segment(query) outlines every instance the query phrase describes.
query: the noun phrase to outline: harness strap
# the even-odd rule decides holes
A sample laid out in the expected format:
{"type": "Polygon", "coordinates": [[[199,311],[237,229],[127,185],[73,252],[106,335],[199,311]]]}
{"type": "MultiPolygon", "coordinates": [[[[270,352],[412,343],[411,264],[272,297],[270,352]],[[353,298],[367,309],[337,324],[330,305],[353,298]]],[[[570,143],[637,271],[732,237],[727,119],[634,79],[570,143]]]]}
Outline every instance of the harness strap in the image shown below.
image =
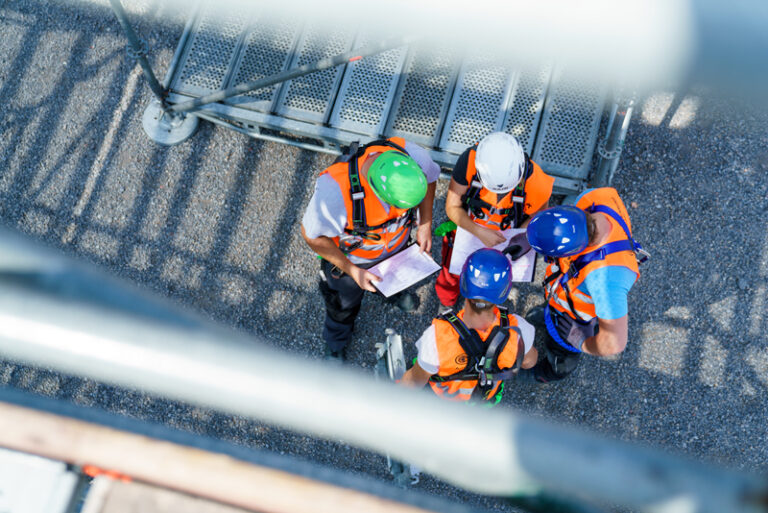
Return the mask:
{"type": "MultiPolygon", "coordinates": [[[[502,230],[509,228],[514,220],[516,227],[523,223],[527,217],[524,213],[525,191],[525,185],[527,180],[533,172],[533,165],[529,157],[526,152],[525,157],[526,167],[521,180],[513,190],[508,193],[512,198],[513,206],[509,208],[499,209],[493,210],[493,206],[478,197],[482,187],[477,180],[477,172],[474,173],[469,181],[469,189],[462,197],[462,201],[473,214],[479,219],[485,219],[486,215],[483,209],[491,211],[493,213],[504,216],[500,225],[502,230]]],[[[472,147],[476,152],[477,144],[472,147]]]]}
{"type": "Polygon", "coordinates": [[[364,203],[365,193],[360,181],[358,165],[358,157],[355,156],[349,160],[349,170],[348,170],[350,186],[350,196],[352,200],[352,209],[353,229],[356,231],[365,231],[366,225],[366,221],[364,203]]]}
{"type": "Polygon", "coordinates": [[[551,338],[559,345],[570,352],[579,353],[583,351],[581,351],[562,339],[556,328],[552,319],[551,311],[547,303],[544,308],[544,320],[547,331],[551,338]]]}
{"type": "Polygon", "coordinates": [[[483,350],[484,341],[480,338],[476,331],[468,329],[462,320],[451,310],[442,314],[438,318],[449,322],[459,335],[459,343],[469,358],[466,367],[462,370],[447,376],[432,375],[429,381],[441,383],[458,380],[478,380],[478,384],[482,387],[507,378],[518,371],[524,358],[524,345],[519,327],[509,325],[508,311],[502,307],[498,307],[500,311],[500,328],[490,342],[486,350],[483,350]],[[518,350],[517,357],[514,367],[505,371],[494,372],[498,367],[497,361],[509,338],[504,336],[503,329],[514,330],[518,337],[518,350]]]}
{"type": "Polygon", "coordinates": [[[582,255],[570,263],[568,271],[564,273],[561,269],[546,278],[543,283],[548,300],[547,286],[555,280],[559,280],[559,283],[563,288],[572,314],[577,317],[568,282],[577,277],[581,270],[594,261],[604,260],[609,254],[625,251],[631,251],[642,256],[638,258],[638,263],[644,263],[650,256],[632,236],[628,226],[622,217],[614,210],[604,205],[593,205],[585,210],[590,213],[600,212],[609,216],[621,226],[628,238],[623,240],[614,241],[604,245],[598,249],[582,255]]]}
{"type": "MultiPolygon", "coordinates": [[[[358,148],[356,142],[349,146],[354,152],[348,161],[349,163],[348,173],[350,185],[350,196],[352,200],[352,213],[353,229],[349,230],[345,228],[345,232],[371,240],[377,241],[382,238],[377,234],[371,234],[367,232],[384,228],[399,220],[399,218],[390,220],[377,226],[372,227],[367,225],[364,204],[365,192],[361,184],[358,166],[358,159],[365,153],[366,149],[372,146],[387,146],[405,154],[409,155],[407,151],[401,146],[389,140],[381,139],[383,140],[377,140],[358,148]]],[[[415,213],[415,209],[409,209],[407,215],[411,216],[415,213]]],[[[409,219],[409,224],[414,219],[409,219]]]]}
{"type": "Polygon", "coordinates": [[[607,215],[614,219],[622,228],[627,236],[632,245],[631,250],[641,255],[638,259],[638,263],[643,263],[650,258],[650,254],[643,249],[640,243],[634,239],[628,226],[622,217],[614,210],[604,205],[596,205],[594,204],[586,210],[591,213],[599,212],[607,215]]]}
{"type": "Polygon", "coordinates": [[[571,279],[577,277],[581,270],[594,261],[604,260],[608,255],[619,252],[626,251],[634,251],[634,246],[631,240],[614,241],[604,245],[598,249],[582,255],[570,264],[567,273],[563,273],[562,277],[560,278],[561,284],[566,282],[571,279]]]}
{"type": "Polygon", "coordinates": [[[504,326],[508,329],[514,331],[517,335],[517,348],[516,361],[512,368],[503,371],[498,368],[498,357],[506,345],[507,339],[500,329],[491,341],[485,355],[484,362],[479,372],[478,381],[481,387],[506,379],[519,371],[521,367],[524,357],[524,345],[521,330],[515,326],[504,326]],[[498,373],[493,371],[498,369],[498,373]]]}

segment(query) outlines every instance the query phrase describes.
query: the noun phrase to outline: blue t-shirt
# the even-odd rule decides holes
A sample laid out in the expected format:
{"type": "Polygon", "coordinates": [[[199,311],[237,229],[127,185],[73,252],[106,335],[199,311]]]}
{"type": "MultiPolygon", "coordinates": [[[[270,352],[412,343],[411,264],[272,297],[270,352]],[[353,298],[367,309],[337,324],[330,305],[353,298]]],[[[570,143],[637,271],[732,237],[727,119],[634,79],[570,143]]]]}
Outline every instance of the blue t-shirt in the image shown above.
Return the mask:
{"type": "Polygon", "coordinates": [[[592,271],[587,276],[578,289],[593,298],[597,318],[609,320],[620,318],[628,314],[628,303],[627,296],[636,279],[636,273],[623,266],[607,266],[592,271]]]}
{"type": "MultiPolygon", "coordinates": [[[[578,289],[591,296],[594,302],[597,317],[603,319],[610,320],[622,317],[628,313],[627,296],[636,279],[637,274],[624,266],[607,266],[590,272],[578,289]]],[[[587,189],[579,195],[573,203],[578,203],[582,196],[595,189],[587,189]]]]}

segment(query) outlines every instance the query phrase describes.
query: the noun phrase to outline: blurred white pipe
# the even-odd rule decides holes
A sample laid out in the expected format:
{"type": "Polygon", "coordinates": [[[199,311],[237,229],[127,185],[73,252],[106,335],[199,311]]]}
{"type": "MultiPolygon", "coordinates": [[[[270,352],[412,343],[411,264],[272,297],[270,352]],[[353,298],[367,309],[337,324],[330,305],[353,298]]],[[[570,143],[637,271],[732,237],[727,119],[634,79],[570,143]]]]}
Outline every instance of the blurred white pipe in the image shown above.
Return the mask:
{"type": "Polygon", "coordinates": [[[746,476],[675,459],[665,454],[601,438],[499,409],[492,411],[442,401],[430,395],[375,381],[371,377],[352,370],[281,354],[239,334],[198,322],[165,322],[151,310],[117,308],[94,304],[93,282],[106,292],[117,288],[123,303],[130,298],[145,308],[155,301],[117,286],[115,281],[80,270],[67,260],[39,250],[7,232],[0,232],[0,261],[11,265],[0,268],[0,351],[4,357],[243,416],[278,425],[304,433],[345,442],[417,464],[426,471],[463,488],[484,494],[511,495],[545,489],[634,507],[644,511],[683,511],[699,512],[762,511],[750,500],[750,494],[763,493],[763,483],[746,476]],[[20,272],[14,264],[24,253],[40,265],[36,272],[29,266],[20,272]],[[87,295],[79,295],[79,282],[87,295]]]}

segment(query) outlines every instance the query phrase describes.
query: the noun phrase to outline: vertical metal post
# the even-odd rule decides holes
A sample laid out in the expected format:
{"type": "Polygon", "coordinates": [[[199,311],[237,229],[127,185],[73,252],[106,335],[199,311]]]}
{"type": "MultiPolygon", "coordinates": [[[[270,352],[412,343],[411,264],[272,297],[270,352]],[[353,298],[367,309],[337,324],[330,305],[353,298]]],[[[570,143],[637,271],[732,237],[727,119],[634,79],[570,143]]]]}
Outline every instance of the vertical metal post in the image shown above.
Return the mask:
{"type": "Polygon", "coordinates": [[[611,184],[615,172],[617,168],[634,106],[634,97],[624,100],[617,100],[613,105],[605,137],[600,142],[597,149],[600,159],[596,172],[590,183],[594,186],[607,186],[611,184]]]}
{"type": "Polygon", "coordinates": [[[125,11],[120,0],[109,0],[112,8],[129,42],[130,48],[128,52],[130,56],[138,61],[142,68],[145,77],[152,91],[160,102],[164,110],[168,108],[166,101],[167,94],[167,90],[162,87],[152,70],[146,57],[148,49],[147,43],[139,38],[130,25],[125,11]]]}

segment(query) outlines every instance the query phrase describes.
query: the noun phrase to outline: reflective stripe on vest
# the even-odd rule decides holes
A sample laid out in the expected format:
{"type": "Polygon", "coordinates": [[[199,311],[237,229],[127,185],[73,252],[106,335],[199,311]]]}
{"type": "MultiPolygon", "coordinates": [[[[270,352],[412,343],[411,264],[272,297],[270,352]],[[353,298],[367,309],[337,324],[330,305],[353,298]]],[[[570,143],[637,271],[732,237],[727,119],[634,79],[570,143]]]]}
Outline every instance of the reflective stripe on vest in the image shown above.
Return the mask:
{"type": "MultiPolygon", "coordinates": [[[[320,174],[328,174],[339,186],[345,202],[347,221],[343,235],[332,238],[342,252],[355,264],[362,264],[376,261],[406,243],[415,217],[415,209],[402,209],[389,205],[385,205],[375,194],[369,183],[360,174],[359,179],[363,196],[352,197],[350,178],[350,162],[337,162],[325,170],[320,174]],[[361,219],[356,224],[353,218],[355,200],[362,200],[364,206],[361,219]],[[362,220],[366,228],[366,231],[355,230],[362,220]]],[[[372,144],[364,147],[356,161],[359,171],[367,158],[373,153],[382,153],[388,151],[399,151],[389,146],[372,144]]],[[[387,140],[401,147],[406,146],[403,138],[391,138],[387,140]]]]}
{"type": "MultiPolygon", "coordinates": [[[[606,216],[610,220],[611,230],[605,242],[598,248],[590,247],[578,254],[570,257],[560,258],[555,262],[550,262],[545,273],[545,293],[548,303],[552,309],[580,320],[589,322],[596,317],[593,297],[577,289],[592,271],[607,266],[624,266],[639,276],[639,269],[633,248],[636,243],[630,241],[623,227],[610,216],[606,216]],[[589,262],[576,273],[571,268],[582,256],[589,262]],[[601,249],[606,250],[600,254],[601,249]]],[[[631,226],[628,214],[615,188],[600,188],[586,193],[575,206],[589,212],[591,206],[603,205],[616,212],[630,231],[631,226]]]]}

